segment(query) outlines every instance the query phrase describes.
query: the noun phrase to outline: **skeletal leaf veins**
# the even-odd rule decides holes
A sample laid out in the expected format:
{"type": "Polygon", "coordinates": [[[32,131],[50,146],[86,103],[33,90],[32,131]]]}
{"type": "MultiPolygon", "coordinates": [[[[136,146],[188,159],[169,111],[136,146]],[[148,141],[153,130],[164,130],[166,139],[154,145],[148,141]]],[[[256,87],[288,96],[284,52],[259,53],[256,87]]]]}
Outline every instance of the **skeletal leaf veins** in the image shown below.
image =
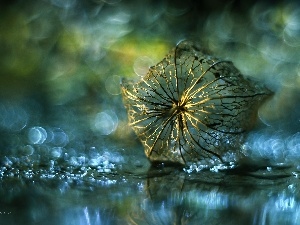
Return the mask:
{"type": "Polygon", "coordinates": [[[147,74],[138,82],[126,81],[122,82],[122,90],[123,100],[128,113],[129,123],[143,144],[146,155],[152,161],[186,164],[193,163],[210,163],[214,161],[223,162],[223,156],[227,151],[237,149],[239,145],[242,134],[251,128],[256,119],[257,110],[262,101],[272,93],[263,86],[242,76],[232,62],[219,59],[206,53],[194,43],[189,41],[182,41],[158,64],[150,68],[147,74]]]}

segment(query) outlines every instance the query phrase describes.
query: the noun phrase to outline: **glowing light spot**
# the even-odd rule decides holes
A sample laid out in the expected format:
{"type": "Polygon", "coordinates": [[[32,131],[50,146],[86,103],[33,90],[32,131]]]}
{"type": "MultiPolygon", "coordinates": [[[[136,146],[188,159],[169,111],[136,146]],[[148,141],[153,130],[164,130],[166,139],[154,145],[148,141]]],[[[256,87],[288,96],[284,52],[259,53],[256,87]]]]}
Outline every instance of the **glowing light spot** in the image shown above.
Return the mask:
{"type": "Polygon", "coordinates": [[[300,160],[300,132],[297,132],[297,133],[289,137],[286,141],[286,145],[288,152],[287,158],[288,158],[293,161],[296,159],[300,160]]]}
{"type": "Polygon", "coordinates": [[[131,17],[130,14],[126,13],[122,11],[119,12],[111,16],[107,19],[107,23],[108,22],[112,24],[125,24],[129,22],[131,17]]]}
{"type": "Polygon", "coordinates": [[[60,157],[62,154],[62,147],[53,147],[51,151],[51,155],[50,153],[51,157],[53,157],[55,159],[60,157]]]}
{"type": "Polygon", "coordinates": [[[107,92],[113,95],[119,95],[121,93],[120,84],[120,78],[121,80],[120,76],[114,75],[113,76],[109,76],[106,80],[105,83],[105,87],[107,91],[107,92]]]}
{"type": "Polygon", "coordinates": [[[69,142],[69,138],[68,136],[62,129],[58,128],[53,128],[48,131],[47,139],[47,143],[48,142],[54,145],[54,146],[58,146],[63,147],[69,142]]]}
{"type": "Polygon", "coordinates": [[[283,211],[292,210],[295,208],[296,204],[296,202],[294,198],[292,197],[280,196],[280,198],[279,198],[275,201],[275,205],[276,209],[283,211]]]}
{"type": "Polygon", "coordinates": [[[3,129],[11,131],[19,131],[26,127],[28,120],[29,117],[27,112],[21,107],[12,103],[5,103],[1,104],[0,102],[0,128],[2,127],[3,129]]]}
{"type": "Polygon", "coordinates": [[[47,133],[45,129],[41,127],[33,127],[29,129],[28,135],[28,139],[31,144],[43,144],[47,137],[47,133]]]}
{"type": "Polygon", "coordinates": [[[34,153],[34,149],[31,145],[27,145],[21,148],[21,154],[25,156],[28,156],[33,154],[34,153]]]}
{"type": "Polygon", "coordinates": [[[285,42],[286,43],[291,46],[293,47],[297,47],[300,46],[300,11],[299,9],[294,11],[288,17],[286,26],[283,32],[283,38],[285,42]]]}
{"type": "Polygon", "coordinates": [[[114,112],[112,111],[104,111],[97,114],[93,122],[93,127],[96,131],[100,132],[100,134],[104,135],[108,135],[115,131],[118,125],[118,118],[114,112]]]}
{"type": "Polygon", "coordinates": [[[72,7],[76,4],[76,0],[66,0],[62,1],[58,0],[51,0],[52,3],[57,6],[62,8],[66,8],[67,9],[72,7]]]}
{"type": "Polygon", "coordinates": [[[134,63],[133,67],[134,71],[137,75],[142,77],[146,75],[151,65],[152,66],[154,64],[152,60],[152,59],[147,56],[144,56],[137,58],[134,63]]]}

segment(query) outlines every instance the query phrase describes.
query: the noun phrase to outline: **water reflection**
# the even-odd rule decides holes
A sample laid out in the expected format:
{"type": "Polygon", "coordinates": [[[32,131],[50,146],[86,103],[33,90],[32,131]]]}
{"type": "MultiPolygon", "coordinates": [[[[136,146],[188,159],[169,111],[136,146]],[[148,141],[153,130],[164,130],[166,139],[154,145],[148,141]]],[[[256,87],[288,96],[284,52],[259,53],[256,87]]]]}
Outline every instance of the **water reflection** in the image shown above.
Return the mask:
{"type": "Polygon", "coordinates": [[[298,218],[299,210],[299,200],[297,204],[292,194],[286,186],[288,179],[260,180],[260,184],[250,176],[238,176],[234,175],[230,176],[223,174],[204,172],[203,176],[185,176],[182,174],[175,174],[173,173],[160,177],[149,178],[145,191],[148,195],[147,199],[140,203],[139,211],[131,214],[134,221],[138,224],[232,224],[297,224],[300,218],[298,218]],[[273,185],[277,185],[284,188],[284,191],[274,190],[273,185]]]}
{"type": "MultiPolygon", "coordinates": [[[[270,177],[266,179],[254,177],[249,173],[242,175],[205,171],[200,174],[187,174],[171,168],[162,167],[153,169],[143,174],[138,174],[106,173],[93,171],[93,179],[83,179],[85,170],[74,171],[70,174],[61,171],[51,178],[38,178],[37,174],[32,174],[35,181],[23,178],[16,180],[12,178],[6,179],[6,183],[0,187],[1,201],[1,209],[0,221],[9,224],[19,224],[22,218],[22,224],[42,223],[47,224],[120,224],[200,224],[256,224],[298,224],[300,220],[300,207],[298,183],[296,179],[291,176],[276,178],[270,177]],[[8,191],[12,184],[15,188],[7,195],[2,195],[8,191]],[[50,212],[54,212],[56,216],[51,216],[50,212]]],[[[285,169],[280,169],[280,173],[290,173],[285,169]]],[[[262,170],[255,173],[266,173],[262,170]]]]}

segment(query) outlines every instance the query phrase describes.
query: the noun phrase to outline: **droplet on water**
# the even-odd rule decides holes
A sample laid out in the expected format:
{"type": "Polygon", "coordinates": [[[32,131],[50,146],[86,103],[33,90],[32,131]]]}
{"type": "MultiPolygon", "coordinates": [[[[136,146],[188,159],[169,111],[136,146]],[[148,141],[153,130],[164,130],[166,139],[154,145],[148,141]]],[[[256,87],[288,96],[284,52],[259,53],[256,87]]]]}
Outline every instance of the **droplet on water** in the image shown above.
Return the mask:
{"type": "Polygon", "coordinates": [[[208,54],[196,44],[188,41],[182,41],[160,62],[149,69],[148,73],[137,82],[129,81],[123,81],[122,86],[123,101],[128,112],[129,123],[143,144],[147,157],[152,161],[186,164],[205,162],[209,164],[226,161],[223,156],[230,150],[237,149],[240,145],[241,134],[252,127],[257,117],[257,110],[261,102],[267,98],[271,93],[268,89],[242,76],[232,62],[222,60],[208,54]]]}

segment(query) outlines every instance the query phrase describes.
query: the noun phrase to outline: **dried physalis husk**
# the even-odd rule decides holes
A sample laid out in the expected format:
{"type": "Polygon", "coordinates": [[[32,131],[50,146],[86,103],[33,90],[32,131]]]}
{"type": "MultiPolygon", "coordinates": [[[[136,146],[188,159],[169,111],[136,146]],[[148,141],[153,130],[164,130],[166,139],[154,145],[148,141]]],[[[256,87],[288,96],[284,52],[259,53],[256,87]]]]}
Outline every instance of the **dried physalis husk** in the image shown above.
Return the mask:
{"type": "Polygon", "coordinates": [[[186,164],[197,163],[223,162],[225,153],[229,151],[238,151],[241,134],[250,129],[255,123],[257,116],[257,110],[262,101],[272,93],[263,86],[242,76],[232,62],[222,60],[207,54],[193,42],[182,41],[158,64],[150,68],[147,74],[139,82],[123,81],[122,86],[123,101],[128,112],[129,122],[142,143],[148,158],[152,161],[186,164]]]}

